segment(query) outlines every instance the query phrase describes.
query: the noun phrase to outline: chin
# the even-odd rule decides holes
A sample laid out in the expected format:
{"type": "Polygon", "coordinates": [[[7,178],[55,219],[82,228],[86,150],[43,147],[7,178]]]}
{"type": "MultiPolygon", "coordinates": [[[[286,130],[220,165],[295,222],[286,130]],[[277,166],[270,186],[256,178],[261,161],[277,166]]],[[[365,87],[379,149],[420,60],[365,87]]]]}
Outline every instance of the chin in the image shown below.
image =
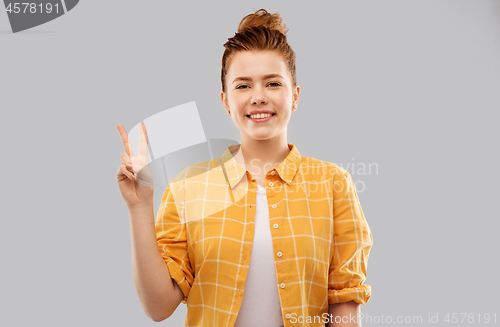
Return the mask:
{"type": "Polygon", "coordinates": [[[264,135],[249,135],[249,139],[250,138],[254,140],[257,140],[262,141],[267,140],[273,138],[273,135],[266,134],[264,135]]]}

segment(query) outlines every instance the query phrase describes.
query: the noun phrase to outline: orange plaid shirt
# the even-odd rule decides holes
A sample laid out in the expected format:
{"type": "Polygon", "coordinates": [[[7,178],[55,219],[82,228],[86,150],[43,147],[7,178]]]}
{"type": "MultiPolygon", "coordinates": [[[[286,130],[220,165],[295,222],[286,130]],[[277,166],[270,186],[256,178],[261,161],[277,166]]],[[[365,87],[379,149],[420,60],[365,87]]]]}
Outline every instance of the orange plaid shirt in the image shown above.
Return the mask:
{"type": "MultiPolygon", "coordinates": [[[[266,174],[265,180],[278,289],[283,317],[284,326],[297,326],[296,321],[304,321],[304,326],[322,326],[330,304],[352,301],[365,305],[371,295],[371,286],[364,284],[369,253],[373,243],[372,234],[362,211],[352,178],[346,170],[332,163],[301,155],[293,144],[288,144],[290,151],[285,160],[266,174]]],[[[209,160],[187,167],[170,182],[163,195],[156,219],[156,232],[158,246],[172,277],[178,284],[184,295],[183,303],[187,304],[187,314],[185,326],[233,326],[242,302],[252,249],[255,223],[257,185],[251,174],[236,161],[233,155],[240,145],[228,146],[221,158],[209,160]]]]}

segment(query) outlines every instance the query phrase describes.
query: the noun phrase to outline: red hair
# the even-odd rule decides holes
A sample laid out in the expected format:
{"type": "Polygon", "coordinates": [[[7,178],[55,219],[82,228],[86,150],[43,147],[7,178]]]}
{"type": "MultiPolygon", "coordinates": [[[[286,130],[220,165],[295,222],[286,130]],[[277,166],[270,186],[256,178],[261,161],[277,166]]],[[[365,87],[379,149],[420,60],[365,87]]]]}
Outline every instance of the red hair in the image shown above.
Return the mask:
{"type": "Polygon", "coordinates": [[[288,30],[278,13],[271,14],[264,9],[258,9],[255,13],[245,16],[241,21],[238,27],[238,32],[224,44],[225,50],[222,59],[221,79],[222,87],[222,91],[226,93],[226,85],[225,81],[231,58],[237,53],[241,51],[260,50],[269,50],[276,51],[282,56],[290,74],[293,88],[297,85],[296,80],[296,70],[295,61],[296,57],[295,53],[287,42],[286,34],[288,30]]]}

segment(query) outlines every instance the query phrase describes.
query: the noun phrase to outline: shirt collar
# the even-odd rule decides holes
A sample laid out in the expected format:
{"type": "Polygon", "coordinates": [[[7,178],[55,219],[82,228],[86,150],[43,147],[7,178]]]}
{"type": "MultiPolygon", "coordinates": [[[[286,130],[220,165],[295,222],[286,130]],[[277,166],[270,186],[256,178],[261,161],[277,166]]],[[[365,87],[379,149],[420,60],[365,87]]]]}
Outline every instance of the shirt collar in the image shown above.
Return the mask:
{"type": "MultiPolygon", "coordinates": [[[[245,169],[237,162],[232,153],[239,149],[241,144],[237,144],[235,145],[228,146],[221,157],[226,176],[231,188],[235,187],[247,173],[247,170],[245,169]]],[[[295,144],[287,143],[290,150],[289,154],[287,156],[275,169],[282,180],[284,180],[289,185],[290,185],[301,163],[301,156],[295,144]]]]}

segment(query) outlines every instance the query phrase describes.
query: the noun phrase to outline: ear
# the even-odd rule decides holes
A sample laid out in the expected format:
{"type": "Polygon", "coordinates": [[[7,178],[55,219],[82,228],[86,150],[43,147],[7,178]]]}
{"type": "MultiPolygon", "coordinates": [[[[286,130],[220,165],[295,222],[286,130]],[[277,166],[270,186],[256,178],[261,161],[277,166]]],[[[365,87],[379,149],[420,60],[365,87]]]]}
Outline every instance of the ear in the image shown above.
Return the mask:
{"type": "Polygon", "coordinates": [[[227,97],[223,91],[221,89],[221,93],[220,95],[221,101],[223,105],[227,112],[229,110],[229,106],[228,104],[227,97]]]}
{"type": "Polygon", "coordinates": [[[293,93],[292,111],[293,111],[297,110],[300,97],[300,87],[301,86],[297,85],[293,93]]]}

